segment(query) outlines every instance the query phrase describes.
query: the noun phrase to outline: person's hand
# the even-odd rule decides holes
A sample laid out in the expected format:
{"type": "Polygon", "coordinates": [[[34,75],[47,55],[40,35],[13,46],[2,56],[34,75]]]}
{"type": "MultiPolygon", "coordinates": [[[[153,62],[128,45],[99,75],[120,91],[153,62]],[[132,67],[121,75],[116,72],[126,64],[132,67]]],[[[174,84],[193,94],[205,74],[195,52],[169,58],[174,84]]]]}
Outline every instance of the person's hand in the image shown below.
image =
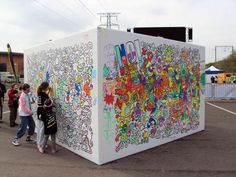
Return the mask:
{"type": "Polygon", "coordinates": [[[49,95],[52,96],[53,96],[53,88],[51,87],[49,87],[48,92],[49,95]]]}

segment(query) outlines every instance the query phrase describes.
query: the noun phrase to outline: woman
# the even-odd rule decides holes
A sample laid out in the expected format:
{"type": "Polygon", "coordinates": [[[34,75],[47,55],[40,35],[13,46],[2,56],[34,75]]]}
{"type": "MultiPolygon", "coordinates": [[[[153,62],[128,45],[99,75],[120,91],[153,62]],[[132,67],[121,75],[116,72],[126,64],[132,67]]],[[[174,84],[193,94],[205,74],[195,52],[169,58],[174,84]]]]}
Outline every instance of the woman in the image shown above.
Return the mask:
{"type": "Polygon", "coordinates": [[[15,122],[17,118],[17,110],[19,105],[18,101],[19,99],[18,86],[17,84],[13,84],[10,89],[9,89],[7,93],[9,98],[8,103],[9,108],[10,112],[10,127],[18,126],[19,125],[15,122]]]}
{"type": "Polygon", "coordinates": [[[37,134],[37,143],[38,149],[40,153],[44,153],[44,144],[45,140],[44,135],[44,124],[42,120],[42,113],[44,110],[44,108],[43,108],[45,100],[49,99],[49,95],[51,95],[51,91],[52,91],[50,87],[49,88],[49,83],[45,82],[42,82],[40,86],[39,86],[37,91],[38,101],[37,115],[38,119],[37,134]]]}

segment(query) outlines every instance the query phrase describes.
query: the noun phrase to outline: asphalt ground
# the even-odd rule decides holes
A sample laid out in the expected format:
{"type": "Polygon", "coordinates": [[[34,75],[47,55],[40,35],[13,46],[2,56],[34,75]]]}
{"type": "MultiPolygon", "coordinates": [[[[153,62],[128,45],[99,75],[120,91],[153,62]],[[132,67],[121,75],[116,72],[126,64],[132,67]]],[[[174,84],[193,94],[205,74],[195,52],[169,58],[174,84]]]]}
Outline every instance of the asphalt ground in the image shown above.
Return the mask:
{"type": "Polygon", "coordinates": [[[210,103],[206,102],[206,109],[205,113],[206,125],[205,130],[178,140],[145,151],[140,153],[136,154],[99,166],[77,155],[62,147],[58,146],[59,151],[54,155],[49,152],[45,154],[41,154],[38,152],[35,144],[26,144],[22,138],[21,146],[17,147],[13,146],[10,142],[17,132],[17,127],[9,128],[9,112],[5,104],[3,121],[0,125],[0,177],[181,177],[236,177],[236,101],[226,102],[228,101],[215,102],[211,101],[210,103]]]}

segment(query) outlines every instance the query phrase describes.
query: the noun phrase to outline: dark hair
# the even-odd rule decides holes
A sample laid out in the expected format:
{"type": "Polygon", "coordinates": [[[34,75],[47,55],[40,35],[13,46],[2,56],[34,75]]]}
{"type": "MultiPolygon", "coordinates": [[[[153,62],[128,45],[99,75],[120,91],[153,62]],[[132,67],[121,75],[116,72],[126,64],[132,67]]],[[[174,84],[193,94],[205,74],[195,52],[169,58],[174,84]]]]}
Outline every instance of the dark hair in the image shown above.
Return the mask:
{"type": "Polygon", "coordinates": [[[16,83],[15,83],[11,85],[12,90],[16,84],[17,85],[16,83]]]}
{"type": "Polygon", "coordinates": [[[18,92],[18,90],[13,90],[13,94],[17,94],[18,92]]]}
{"type": "Polygon", "coordinates": [[[30,89],[30,85],[26,83],[24,85],[23,83],[22,90],[24,91],[28,89],[29,87],[30,89]]]}
{"type": "Polygon", "coordinates": [[[49,88],[49,83],[47,82],[42,82],[38,88],[37,91],[38,96],[43,90],[45,90],[48,86],[49,88]]]}

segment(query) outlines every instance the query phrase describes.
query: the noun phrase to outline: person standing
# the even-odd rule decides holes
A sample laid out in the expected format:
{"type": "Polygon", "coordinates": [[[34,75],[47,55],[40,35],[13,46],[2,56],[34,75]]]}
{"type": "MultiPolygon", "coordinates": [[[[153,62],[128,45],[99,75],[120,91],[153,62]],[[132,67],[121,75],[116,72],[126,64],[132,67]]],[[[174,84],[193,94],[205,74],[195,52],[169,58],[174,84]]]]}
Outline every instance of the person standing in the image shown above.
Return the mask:
{"type": "Polygon", "coordinates": [[[1,81],[0,79],[0,124],[2,121],[3,108],[4,102],[4,95],[6,92],[6,87],[5,86],[1,81]]]}
{"type": "Polygon", "coordinates": [[[51,89],[48,82],[42,82],[38,88],[37,91],[38,100],[37,115],[38,119],[37,128],[37,146],[40,153],[43,153],[44,151],[44,144],[45,140],[44,133],[44,124],[42,120],[43,119],[42,116],[43,116],[42,113],[44,109],[43,106],[46,99],[49,99],[49,95],[51,94],[51,89]]]}
{"type": "Polygon", "coordinates": [[[22,87],[23,92],[21,94],[19,100],[19,109],[20,125],[16,135],[12,141],[12,144],[16,146],[20,146],[19,139],[24,136],[25,133],[28,125],[28,128],[29,126],[28,133],[26,140],[27,143],[35,143],[35,141],[31,139],[31,137],[34,133],[35,129],[35,124],[32,116],[33,114],[31,107],[31,103],[30,98],[28,94],[30,91],[30,87],[28,84],[24,84],[22,87]]]}
{"type": "Polygon", "coordinates": [[[2,91],[3,95],[3,102],[4,100],[4,95],[6,92],[6,87],[5,86],[1,81],[0,79],[0,90],[2,91]]]}
{"type": "Polygon", "coordinates": [[[219,77],[215,76],[215,83],[218,83],[218,78],[219,77]]]}
{"type": "Polygon", "coordinates": [[[13,84],[10,89],[9,89],[7,93],[9,98],[8,103],[9,108],[10,112],[10,127],[18,126],[19,125],[15,122],[17,118],[17,110],[19,105],[18,102],[19,97],[18,90],[18,86],[17,84],[13,84]]]}
{"type": "MultiPolygon", "coordinates": [[[[57,128],[56,115],[54,110],[53,112],[53,101],[50,99],[46,99],[43,106],[44,110],[42,112],[42,120],[44,124],[44,134],[45,136],[44,147],[47,143],[49,136],[50,136],[52,144],[52,148],[51,151],[53,154],[56,153],[56,136],[57,128]]],[[[44,148],[43,150],[41,153],[45,152],[44,151],[44,148]]]]}
{"type": "Polygon", "coordinates": [[[213,76],[211,76],[211,83],[215,83],[215,77],[213,76]]]}

